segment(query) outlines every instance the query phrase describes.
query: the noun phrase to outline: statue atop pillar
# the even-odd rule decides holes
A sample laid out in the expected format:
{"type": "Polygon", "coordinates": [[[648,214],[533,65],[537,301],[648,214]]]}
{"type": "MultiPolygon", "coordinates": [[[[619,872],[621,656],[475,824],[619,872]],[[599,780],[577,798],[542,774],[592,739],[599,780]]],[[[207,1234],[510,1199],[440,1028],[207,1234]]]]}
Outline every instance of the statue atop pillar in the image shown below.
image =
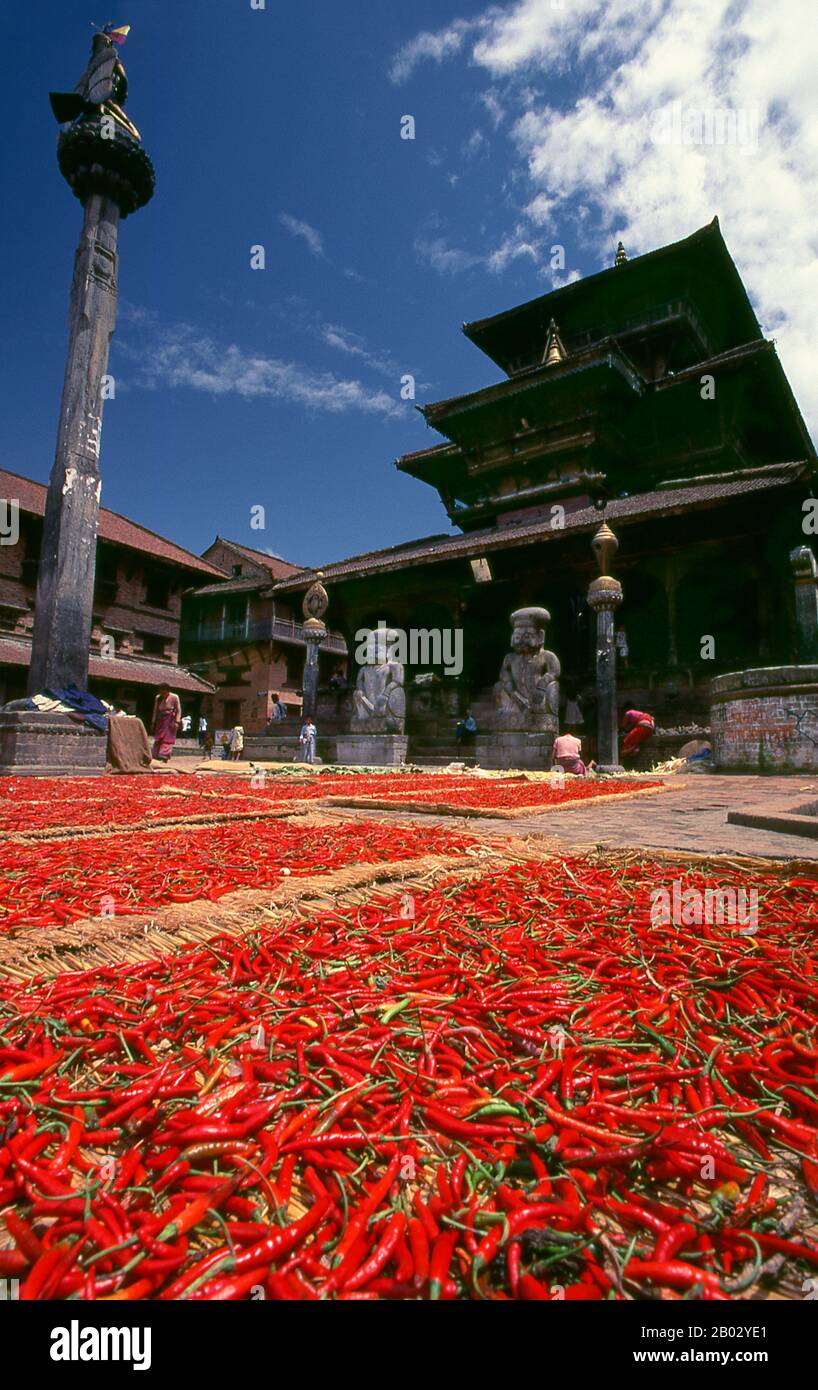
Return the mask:
{"type": "Polygon", "coordinates": [[[128,89],[126,73],[117,51],[127,36],[130,26],[113,27],[109,25],[94,34],[91,55],[87,66],[72,93],[50,93],[50,101],[56,118],[63,125],[80,117],[91,118],[107,114],[133,139],[140,141],[139,132],[123,111],[128,89]]]}
{"type": "Polygon", "coordinates": [[[374,734],[383,733],[403,735],[405,722],[404,667],[395,657],[395,648],[400,635],[393,630],[380,625],[377,630],[370,632],[365,644],[364,661],[359,670],[353,697],[352,731],[356,733],[374,734]]]}
{"type": "Polygon", "coordinates": [[[504,658],[494,692],[498,728],[539,732],[556,732],[558,725],[560,663],[556,655],[545,647],[545,630],[550,618],[548,611],[539,607],[528,607],[512,612],[511,650],[504,658]]]}

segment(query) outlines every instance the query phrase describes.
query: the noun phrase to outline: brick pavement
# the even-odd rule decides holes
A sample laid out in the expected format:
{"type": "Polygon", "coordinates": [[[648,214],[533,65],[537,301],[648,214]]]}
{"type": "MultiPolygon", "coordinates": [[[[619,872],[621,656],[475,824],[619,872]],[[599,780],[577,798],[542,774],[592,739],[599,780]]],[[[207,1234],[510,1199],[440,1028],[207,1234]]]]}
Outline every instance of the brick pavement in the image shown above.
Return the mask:
{"type": "MultiPolygon", "coordinates": [[[[758,856],[763,858],[818,860],[818,840],[727,824],[727,810],[764,807],[766,811],[787,810],[818,794],[818,780],[807,775],[758,777],[705,774],[668,779],[669,791],[658,795],[611,803],[582,804],[550,814],[506,820],[446,818],[446,823],[466,824],[472,834],[535,836],[576,849],[592,846],[641,847],[715,854],[758,856]]],[[[368,813],[349,811],[351,815],[371,814],[377,818],[406,819],[383,811],[368,813]]]]}

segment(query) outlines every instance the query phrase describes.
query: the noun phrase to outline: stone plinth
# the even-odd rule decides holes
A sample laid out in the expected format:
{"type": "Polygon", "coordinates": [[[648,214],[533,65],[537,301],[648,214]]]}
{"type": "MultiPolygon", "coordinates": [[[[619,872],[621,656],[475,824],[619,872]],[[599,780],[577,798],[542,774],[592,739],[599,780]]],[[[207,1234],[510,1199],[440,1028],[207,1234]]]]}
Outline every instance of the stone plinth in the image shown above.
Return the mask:
{"type": "Polygon", "coordinates": [[[713,680],[710,687],[710,724],[714,761],[718,770],[755,773],[818,772],[818,665],[761,668],[726,674],[713,680]]]}
{"type": "Polygon", "coordinates": [[[552,750],[555,736],[554,732],[498,731],[490,733],[477,734],[469,747],[480,767],[495,770],[519,769],[524,770],[546,771],[550,767],[552,750]]]}
{"type": "MultiPolygon", "coordinates": [[[[303,762],[303,748],[297,735],[246,734],[242,757],[242,761],[265,762],[303,762]]],[[[323,738],[319,736],[317,743],[317,763],[335,762],[335,738],[323,738]]]]}
{"type": "Polygon", "coordinates": [[[65,714],[0,710],[0,774],[20,776],[72,776],[105,774],[107,736],[65,714]]]}
{"type": "Polygon", "coordinates": [[[399,766],[406,761],[408,745],[408,737],[404,735],[380,733],[339,735],[336,741],[336,756],[339,765],[399,766]]]}

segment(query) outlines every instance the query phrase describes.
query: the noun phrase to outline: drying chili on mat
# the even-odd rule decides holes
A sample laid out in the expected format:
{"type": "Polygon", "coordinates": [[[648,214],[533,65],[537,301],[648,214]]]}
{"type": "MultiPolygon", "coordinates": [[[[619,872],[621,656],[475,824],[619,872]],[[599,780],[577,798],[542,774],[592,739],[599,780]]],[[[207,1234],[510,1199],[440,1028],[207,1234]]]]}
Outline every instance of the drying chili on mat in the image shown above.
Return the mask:
{"type": "Polygon", "coordinates": [[[433,813],[467,811],[487,816],[495,812],[530,813],[570,804],[623,795],[632,796],[665,789],[665,782],[626,778],[584,779],[569,777],[558,782],[466,779],[462,777],[447,787],[438,786],[436,779],[415,790],[404,787],[402,781],[385,788],[379,786],[364,790],[356,785],[350,793],[333,791],[330,800],[364,808],[369,804],[376,808],[408,809],[407,800],[412,802],[412,809],[427,810],[433,813]]]}
{"type": "Polygon", "coordinates": [[[662,782],[625,779],[585,780],[569,778],[561,784],[518,777],[479,777],[466,773],[416,773],[335,774],[330,771],[308,777],[286,778],[280,774],[247,776],[182,774],[172,777],[121,776],[89,785],[86,778],[7,778],[4,783],[4,803],[0,811],[0,832],[17,833],[65,829],[111,829],[150,825],[158,821],[183,821],[193,816],[219,816],[262,814],[273,806],[331,798],[370,799],[402,809],[405,798],[422,803],[439,803],[486,811],[551,806],[662,787],[662,782]]]}
{"type": "MultiPolygon", "coordinates": [[[[377,792],[399,793],[422,792],[432,788],[440,792],[478,781],[467,774],[425,773],[335,774],[328,770],[319,774],[288,778],[280,774],[235,775],[225,774],[135,775],[96,779],[90,787],[87,778],[4,778],[3,804],[0,810],[0,832],[23,833],[48,829],[93,827],[100,829],[152,824],[156,820],[183,820],[194,815],[247,813],[281,803],[311,801],[335,794],[373,795],[377,792]]],[[[489,789],[497,785],[494,779],[479,779],[479,787],[489,789]]]]}
{"type": "Polygon", "coordinates": [[[15,926],[50,926],[97,914],[117,915],[145,912],[168,904],[219,898],[237,889],[272,888],[281,882],[282,874],[317,874],[355,862],[372,863],[414,858],[426,854],[459,853],[474,842],[441,828],[390,827],[352,822],[316,828],[284,820],[222,823],[188,828],[182,826],[145,835],[129,831],[115,836],[50,840],[40,843],[0,842],[0,931],[15,926]]]}
{"type": "Polygon", "coordinates": [[[380,897],[233,938],[220,937],[152,963],[108,968],[0,988],[0,1275],[19,1279],[21,1298],[242,1299],[263,1292],[279,1300],[473,1299],[565,1300],[800,1298],[817,1268],[818,1148],[816,898],[814,881],[726,871],[719,882],[676,868],[689,925],[659,925],[652,910],[656,888],[672,888],[674,869],[647,860],[616,865],[570,857],[516,866],[467,882],[445,879],[412,901],[380,897]],[[751,887],[759,893],[757,928],[695,919],[695,891],[751,887]]]}

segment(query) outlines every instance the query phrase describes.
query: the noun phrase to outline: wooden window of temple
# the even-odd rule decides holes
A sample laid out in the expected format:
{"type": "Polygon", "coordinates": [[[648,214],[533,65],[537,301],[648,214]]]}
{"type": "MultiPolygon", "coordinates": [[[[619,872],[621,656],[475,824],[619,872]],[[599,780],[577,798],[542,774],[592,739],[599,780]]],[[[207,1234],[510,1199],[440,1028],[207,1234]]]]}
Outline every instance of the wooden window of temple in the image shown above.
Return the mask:
{"type": "Polygon", "coordinates": [[[229,599],[225,605],[225,636],[233,638],[246,636],[248,621],[248,599],[242,599],[229,599]]]}

